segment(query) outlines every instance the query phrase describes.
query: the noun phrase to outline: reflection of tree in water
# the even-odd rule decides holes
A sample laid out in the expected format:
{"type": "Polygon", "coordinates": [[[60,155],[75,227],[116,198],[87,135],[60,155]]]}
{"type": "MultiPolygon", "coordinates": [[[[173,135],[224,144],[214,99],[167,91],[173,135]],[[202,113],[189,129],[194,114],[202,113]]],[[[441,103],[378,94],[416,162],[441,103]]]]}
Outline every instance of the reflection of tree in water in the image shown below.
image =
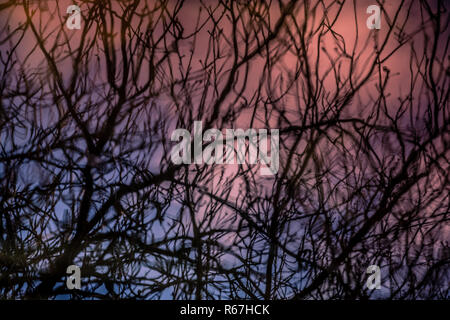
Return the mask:
{"type": "Polygon", "coordinates": [[[66,30],[63,19],[49,19],[50,15],[66,17],[63,3],[40,1],[37,5],[49,8],[32,13],[30,6],[8,1],[1,5],[0,70],[0,290],[2,298],[50,298],[66,294],[86,298],[284,298],[448,298],[448,286],[449,138],[447,16],[443,0],[431,5],[424,1],[401,1],[382,10],[382,29],[370,31],[365,27],[366,9],[335,1],[286,2],[269,5],[260,1],[206,3],[202,5],[189,2],[96,1],[80,3],[84,19],[81,30],[66,30]],[[175,165],[170,161],[171,133],[176,127],[192,131],[194,122],[202,120],[203,128],[278,128],[280,132],[280,171],[273,177],[260,177],[258,165],[175,165]],[[75,263],[82,267],[82,290],[68,291],[65,285],[66,267],[75,263]],[[377,293],[365,288],[367,266],[380,265],[383,288],[377,293]]]}

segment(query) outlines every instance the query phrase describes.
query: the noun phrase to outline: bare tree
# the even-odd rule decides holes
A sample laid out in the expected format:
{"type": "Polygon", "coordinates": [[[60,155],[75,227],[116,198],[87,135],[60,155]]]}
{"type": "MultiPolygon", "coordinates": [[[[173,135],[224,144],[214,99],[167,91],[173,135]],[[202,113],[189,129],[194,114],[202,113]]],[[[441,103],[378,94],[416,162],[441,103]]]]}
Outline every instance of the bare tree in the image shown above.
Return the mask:
{"type": "Polygon", "coordinates": [[[223,1],[76,1],[81,10],[81,29],[67,29],[69,1],[5,1],[0,6],[0,292],[2,299],[51,299],[65,294],[73,298],[200,299],[449,299],[449,191],[450,119],[449,104],[449,16],[445,1],[373,2],[381,8],[381,29],[368,30],[366,7],[372,3],[333,0],[223,1]],[[200,120],[204,129],[279,129],[279,169],[273,176],[260,176],[261,163],[228,164],[175,164],[171,159],[171,134],[177,127],[193,132],[195,122],[200,120]],[[74,291],[66,287],[66,268],[73,264],[81,266],[82,288],[74,291]],[[381,267],[382,290],[368,290],[366,269],[372,264],[381,267]]]}

